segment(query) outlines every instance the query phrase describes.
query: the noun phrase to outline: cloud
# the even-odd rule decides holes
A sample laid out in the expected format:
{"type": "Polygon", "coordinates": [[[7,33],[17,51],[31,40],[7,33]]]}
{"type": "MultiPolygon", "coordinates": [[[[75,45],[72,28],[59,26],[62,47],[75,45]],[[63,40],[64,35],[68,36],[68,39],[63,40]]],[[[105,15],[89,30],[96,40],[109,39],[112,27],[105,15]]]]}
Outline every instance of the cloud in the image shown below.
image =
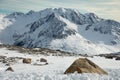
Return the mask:
{"type": "Polygon", "coordinates": [[[120,9],[119,11],[120,5],[120,0],[0,0],[0,12],[3,13],[10,13],[15,11],[28,12],[29,10],[33,10],[38,11],[46,8],[53,7],[59,7],[72,8],[77,9],[81,12],[91,12],[96,13],[96,14],[106,18],[116,19],[114,20],[120,21],[120,9]]]}

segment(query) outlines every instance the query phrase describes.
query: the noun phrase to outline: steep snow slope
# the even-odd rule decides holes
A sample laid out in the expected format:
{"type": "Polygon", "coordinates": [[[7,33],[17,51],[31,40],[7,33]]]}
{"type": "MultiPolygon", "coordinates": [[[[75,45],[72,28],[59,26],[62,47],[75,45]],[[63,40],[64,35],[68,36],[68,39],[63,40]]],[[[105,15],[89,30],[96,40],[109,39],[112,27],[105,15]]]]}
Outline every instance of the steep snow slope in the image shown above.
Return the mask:
{"type": "Polygon", "coordinates": [[[120,45],[120,23],[117,22],[112,20],[107,20],[100,18],[94,14],[93,13],[81,14],[79,11],[71,9],[61,8],[50,8],[37,12],[31,11],[25,14],[18,12],[11,14],[2,19],[2,21],[4,20],[8,20],[9,25],[7,25],[5,29],[3,29],[0,33],[0,39],[1,43],[6,44],[10,44],[19,46],[30,47],[28,48],[35,47],[41,47],[45,48],[58,49],[71,52],[85,54],[94,54],[116,52],[120,51],[119,47],[120,45]]]}

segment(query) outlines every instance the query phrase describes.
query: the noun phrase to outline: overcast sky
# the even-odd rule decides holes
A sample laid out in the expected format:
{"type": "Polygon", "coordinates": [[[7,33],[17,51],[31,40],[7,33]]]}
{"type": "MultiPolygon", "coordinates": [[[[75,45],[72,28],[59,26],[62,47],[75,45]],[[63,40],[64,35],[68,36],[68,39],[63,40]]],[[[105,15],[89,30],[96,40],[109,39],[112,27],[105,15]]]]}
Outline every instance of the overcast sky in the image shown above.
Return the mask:
{"type": "Polygon", "coordinates": [[[120,22],[120,0],[0,0],[0,13],[3,14],[8,14],[16,11],[21,12],[27,12],[31,10],[38,11],[43,10],[41,9],[49,8],[60,7],[69,8],[78,9],[81,13],[92,12],[103,18],[112,19],[116,20],[120,22]]]}

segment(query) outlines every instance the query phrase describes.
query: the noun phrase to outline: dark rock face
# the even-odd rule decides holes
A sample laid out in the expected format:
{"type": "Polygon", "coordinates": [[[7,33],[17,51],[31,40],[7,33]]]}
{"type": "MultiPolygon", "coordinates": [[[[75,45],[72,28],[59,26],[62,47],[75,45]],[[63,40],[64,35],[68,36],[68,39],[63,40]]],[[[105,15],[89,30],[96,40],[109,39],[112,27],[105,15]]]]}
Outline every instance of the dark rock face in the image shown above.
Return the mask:
{"type": "MultiPolygon", "coordinates": [[[[69,36],[71,35],[75,35],[77,32],[76,30],[68,28],[65,27],[68,26],[64,21],[60,20],[60,16],[61,17],[68,20],[73,23],[78,25],[82,25],[87,24],[86,28],[85,29],[86,31],[91,30],[92,27],[94,31],[99,32],[102,34],[112,34],[113,32],[113,30],[117,30],[118,33],[116,34],[120,34],[120,32],[119,28],[116,27],[120,27],[120,24],[118,22],[111,20],[105,20],[101,18],[100,18],[96,15],[93,13],[81,14],[80,12],[69,9],[63,9],[67,12],[66,13],[60,8],[58,9],[52,9],[54,10],[50,9],[44,10],[38,13],[42,14],[42,12],[47,12],[47,10],[51,13],[47,13],[47,15],[43,17],[41,17],[37,20],[25,26],[25,27],[30,28],[28,32],[26,32],[23,34],[21,35],[17,35],[16,33],[16,40],[14,44],[14,45],[18,46],[22,46],[31,48],[36,47],[45,47],[45,46],[50,47],[47,45],[51,45],[49,44],[52,40],[57,39],[64,39],[69,36]],[[37,41],[34,40],[31,35],[35,33],[35,32],[39,32],[36,35],[38,39],[37,41]],[[42,44],[44,39],[45,42],[46,41],[48,40],[46,39],[49,38],[49,42],[46,42],[46,45],[44,46],[42,44]]],[[[118,43],[115,41],[111,41],[111,44],[115,45],[118,43]]],[[[34,12],[32,11],[32,13],[36,13],[34,12]]]]}
{"type": "Polygon", "coordinates": [[[22,41],[19,42],[19,41],[15,43],[14,44],[14,45],[19,46],[23,46],[25,43],[22,41]]]}
{"type": "Polygon", "coordinates": [[[38,38],[42,36],[43,36],[56,39],[61,39],[73,34],[77,33],[76,32],[75,30],[71,30],[71,29],[64,30],[64,27],[68,25],[67,24],[63,22],[58,19],[58,15],[54,13],[52,13],[52,14],[45,17],[46,18],[38,19],[40,20],[33,23],[29,25],[31,26],[30,29],[30,33],[34,32],[37,28],[41,27],[42,28],[41,26],[47,23],[50,25],[47,25],[47,28],[43,28],[43,30],[40,30],[38,36],[38,38]]]}

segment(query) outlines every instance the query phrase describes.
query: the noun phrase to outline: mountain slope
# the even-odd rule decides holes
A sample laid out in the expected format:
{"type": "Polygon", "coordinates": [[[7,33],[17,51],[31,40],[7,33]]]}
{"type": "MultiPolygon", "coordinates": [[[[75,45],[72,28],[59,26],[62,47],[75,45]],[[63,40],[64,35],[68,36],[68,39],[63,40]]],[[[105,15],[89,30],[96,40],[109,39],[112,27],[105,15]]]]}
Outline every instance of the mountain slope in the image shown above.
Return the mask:
{"type": "Polygon", "coordinates": [[[44,48],[59,49],[65,51],[67,51],[82,54],[94,54],[107,53],[120,51],[119,47],[120,45],[120,23],[117,22],[112,20],[107,20],[100,18],[93,13],[81,14],[79,11],[71,9],[61,8],[50,8],[37,12],[31,11],[25,14],[17,12],[14,13],[7,16],[2,19],[2,21],[6,22],[7,20],[10,24],[4,27],[7,27],[0,31],[0,39],[1,43],[27,47],[30,48],[42,47],[44,48]]]}
{"type": "Polygon", "coordinates": [[[101,42],[108,45],[115,45],[120,43],[120,23],[117,22],[112,20],[104,20],[102,21],[101,21],[91,25],[84,25],[87,27],[83,27],[85,26],[79,28],[79,33],[87,39],[88,39],[93,42],[96,43],[100,43],[101,42]],[[93,38],[94,37],[96,38],[93,38]]]}

